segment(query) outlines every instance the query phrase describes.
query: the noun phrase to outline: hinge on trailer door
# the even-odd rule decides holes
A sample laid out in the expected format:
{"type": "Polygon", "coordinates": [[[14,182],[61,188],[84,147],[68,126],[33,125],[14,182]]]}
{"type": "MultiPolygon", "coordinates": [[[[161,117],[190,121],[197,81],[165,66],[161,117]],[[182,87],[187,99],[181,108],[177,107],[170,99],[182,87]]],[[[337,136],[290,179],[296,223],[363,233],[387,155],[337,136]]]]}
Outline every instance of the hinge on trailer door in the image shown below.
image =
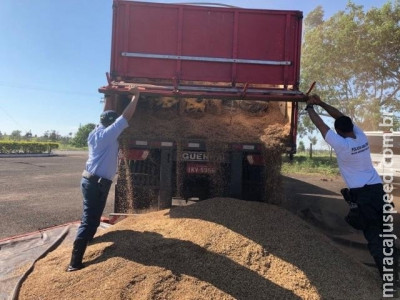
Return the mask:
{"type": "Polygon", "coordinates": [[[110,75],[107,71],[106,73],[106,77],[108,84],[108,86],[111,86],[112,82],[110,75]]]}
{"type": "Polygon", "coordinates": [[[179,77],[177,76],[175,77],[173,77],[173,85],[174,89],[173,92],[178,93],[179,91],[179,87],[178,89],[179,85],[179,77]]]}
{"type": "Polygon", "coordinates": [[[246,82],[241,93],[241,97],[243,97],[243,99],[246,95],[246,94],[248,87],[249,83],[247,82],[246,82]]]}
{"type": "Polygon", "coordinates": [[[299,20],[303,19],[303,14],[300,10],[297,15],[298,19],[301,19],[299,20]]]}

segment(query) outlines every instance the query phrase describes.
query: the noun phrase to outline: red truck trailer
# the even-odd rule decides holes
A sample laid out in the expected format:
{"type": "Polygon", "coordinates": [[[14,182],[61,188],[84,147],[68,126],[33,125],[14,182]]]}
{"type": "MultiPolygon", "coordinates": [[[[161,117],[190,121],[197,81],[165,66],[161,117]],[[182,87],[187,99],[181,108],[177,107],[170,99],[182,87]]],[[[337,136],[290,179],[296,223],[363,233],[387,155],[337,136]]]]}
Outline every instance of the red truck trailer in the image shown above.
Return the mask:
{"type": "Polygon", "coordinates": [[[129,99],[129,90],[135,86],[144,87],[134,118],[121,143],[122,153],[116,192],[116,212],[122,212],[127,198],[133,198],[137,208],[156,203],[161,208],[170,206],[172,197],[205,199],[214,196],[230,196],[243,199],[265,201],[266,193],[265,179],[268,172],[265,165],[265,147],[259,137],[263,133],[259,125],[271,119],[264,116],[274,108],[287,120],[287,152],[292,155],[296,150],[297,119],[298,101],[304,101],[305,96],[299,89],[300,57],[302,22],[302,12],[184,4],[169,4],[114,0],[110,72],[106,74],[108,84],[98,89],[108,99],[112,99],[116,110],[121,112],[129,99]],[[157,124],[157,116],[161,121],[158,126],[159,130],[148,130],[157,124]],[[175,113],[177,117],[167,116],[166,111],[175,113]],[[249,133],[236,134],[239,129],[249,133]]]}

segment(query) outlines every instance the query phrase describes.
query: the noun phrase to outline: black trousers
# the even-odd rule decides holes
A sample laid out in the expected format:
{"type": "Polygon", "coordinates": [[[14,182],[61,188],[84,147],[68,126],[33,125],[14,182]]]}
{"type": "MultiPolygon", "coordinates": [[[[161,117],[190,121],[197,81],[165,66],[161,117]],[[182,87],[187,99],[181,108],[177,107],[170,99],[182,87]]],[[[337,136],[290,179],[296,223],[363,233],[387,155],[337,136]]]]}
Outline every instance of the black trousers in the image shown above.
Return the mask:
{"type": "Polygon", "coordinates": [[[357,203],[361,215],[365,221],[366,225],[363,231],[363,233],[368,243],[368,248],[371,255],[373,257],[381,275],[385,280],[385,272],[393,274],[394,280],[398,280],[398,256],[395,244],[394,232],[390,235],[388,230],[393,229],[393,219],[391,223],[384,223],[384,204],[387,212],[388,205],[384,200],[385,193],[382,184],[375,184],[373,185],[367,185],[361,188],[350,189],[352,200],[357,203]]]}
{"type": "Polygon", "coordinates": [[[81,189],[83,197],[83,212],[82,216],[81,223],[78,229],[76,239],[83,239],[89,241],[92,239],[95,234],[100,223],[101,217],[103,213],[108,195],[111,185],[111,181],[104,182],[100,183],[95,180],[88,179],[82,176],[81,183],[81,189]]]}

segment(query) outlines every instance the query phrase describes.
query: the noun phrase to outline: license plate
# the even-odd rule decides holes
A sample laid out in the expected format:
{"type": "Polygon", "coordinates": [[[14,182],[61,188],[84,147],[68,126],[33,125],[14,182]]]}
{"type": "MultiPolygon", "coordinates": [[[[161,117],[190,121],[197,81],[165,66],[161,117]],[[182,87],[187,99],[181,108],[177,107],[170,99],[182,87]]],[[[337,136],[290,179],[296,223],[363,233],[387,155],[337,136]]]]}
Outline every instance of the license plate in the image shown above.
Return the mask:
{"type": "Polygon", "coordinates": [[[198,164],[188,163],[186,166],[186,172],[189,174],[214,174],[216,173],[216,169],[215,166],[204,164],[198,164]]]}

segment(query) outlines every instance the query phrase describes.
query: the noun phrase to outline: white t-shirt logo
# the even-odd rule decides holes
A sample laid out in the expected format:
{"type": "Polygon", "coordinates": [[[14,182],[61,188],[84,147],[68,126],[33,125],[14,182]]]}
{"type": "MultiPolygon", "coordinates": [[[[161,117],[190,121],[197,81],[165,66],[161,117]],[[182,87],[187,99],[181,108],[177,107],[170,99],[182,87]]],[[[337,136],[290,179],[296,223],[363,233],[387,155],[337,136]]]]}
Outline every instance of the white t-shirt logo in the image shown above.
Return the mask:
{"type": "Polygon", "coordinates": [[[369,146],[367,141],[366,143],[360,146],[355,147],[351,148],[351,153],[352,155],[360,153],[369,149],[369,146]]]}

